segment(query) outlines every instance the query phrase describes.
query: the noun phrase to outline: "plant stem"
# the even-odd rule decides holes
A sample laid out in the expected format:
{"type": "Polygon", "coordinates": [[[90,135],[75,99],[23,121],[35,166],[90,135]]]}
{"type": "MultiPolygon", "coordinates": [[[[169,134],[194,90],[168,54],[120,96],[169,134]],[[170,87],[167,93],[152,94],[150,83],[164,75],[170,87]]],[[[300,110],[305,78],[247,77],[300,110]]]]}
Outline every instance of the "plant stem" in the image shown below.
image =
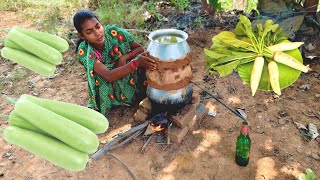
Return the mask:
{"type": "MultiPolygon", "coordinates": [[[[257,53],[259,53],[259,49],[257,49],[257,43],[252,40],[252,37],[249,37],[251,41],[256,52],[257,53]]],[[[256,40],[255,39],[255,41],[256,41],[256,40]]]]}

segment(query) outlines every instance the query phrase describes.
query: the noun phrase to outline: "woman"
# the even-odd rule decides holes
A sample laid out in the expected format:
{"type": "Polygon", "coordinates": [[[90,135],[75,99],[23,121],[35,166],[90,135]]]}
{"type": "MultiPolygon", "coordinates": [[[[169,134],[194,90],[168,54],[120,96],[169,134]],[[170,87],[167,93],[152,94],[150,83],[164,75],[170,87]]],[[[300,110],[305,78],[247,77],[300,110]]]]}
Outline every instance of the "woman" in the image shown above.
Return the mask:
{"type": "Polygon", "coordinates": [[[140,44],[134,41],[133,36],[123,29],[114,25],[102,26],[96,15],[89,11],[85,10],[81,10],[74,15],[74,25],[78,33],[80,40],[77,47],[77,54],[80,61],[84,66],[88,77],[89,103],[88,107],[97,110],[106,116],[110,110],[114,107],[125,103],[130,104],[134,101],[136,97],[140,95],[144,92],[146,87],[145,78],[145,67],[152,70],[156,69],[155,61],[145,56],[146,53],[140,44]]]}

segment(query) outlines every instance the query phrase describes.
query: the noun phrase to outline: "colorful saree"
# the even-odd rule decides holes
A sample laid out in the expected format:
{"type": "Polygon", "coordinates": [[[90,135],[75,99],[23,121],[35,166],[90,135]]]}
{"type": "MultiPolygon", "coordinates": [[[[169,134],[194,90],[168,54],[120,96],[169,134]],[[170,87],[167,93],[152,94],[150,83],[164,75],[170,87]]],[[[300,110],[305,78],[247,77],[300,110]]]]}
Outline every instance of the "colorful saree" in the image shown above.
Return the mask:
{"type": "Polygon", "coordinates": [[[118,106],[124,103],[131,104],[137,97],[144,93],[146,88],[145,83],[146,78],[144,69],[139,69],[129,74],[123,78],[110,83],[98,75],[93,71],[94,61],[97,58],[110,70],[114,69],[116,64],[121,56],[129,52],[131,44],[134,40],[133,36],[123,29],[113,25],[109,25],[104,27],[105,33],[105,40],[104,45],[101,56],[95,52],[92,46],[86,41],[81,42],[78,48],[78,57],[83,65],[86,71],[88,82],[89,100],[88,107],[97,110],[107,117],[107,115],[113,107],[118,106]]]}

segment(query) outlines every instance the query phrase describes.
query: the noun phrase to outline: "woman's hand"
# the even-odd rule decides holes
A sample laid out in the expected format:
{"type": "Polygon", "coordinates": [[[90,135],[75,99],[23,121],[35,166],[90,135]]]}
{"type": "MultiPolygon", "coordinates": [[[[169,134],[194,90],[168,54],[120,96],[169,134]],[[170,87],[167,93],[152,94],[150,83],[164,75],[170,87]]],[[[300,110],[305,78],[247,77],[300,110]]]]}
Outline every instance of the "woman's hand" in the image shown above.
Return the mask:
{"type": "Polygon", "coordinates": [[[158,67],[157,66],[155,62],[156,61],[152,59],[146,56],[145,57],[146,53],[145,52],[141,54],[135,61],[135,62],[138,68],[139,67],[143,67],[149,69],[154,70],[158,67]]]}

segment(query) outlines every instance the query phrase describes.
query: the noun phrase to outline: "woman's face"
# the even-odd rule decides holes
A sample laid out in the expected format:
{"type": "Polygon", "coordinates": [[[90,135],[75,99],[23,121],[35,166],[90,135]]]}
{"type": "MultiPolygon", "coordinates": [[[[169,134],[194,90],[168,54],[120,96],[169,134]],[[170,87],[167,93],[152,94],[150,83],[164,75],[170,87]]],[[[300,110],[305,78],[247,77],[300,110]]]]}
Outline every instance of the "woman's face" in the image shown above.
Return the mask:
{"type": "Polygon", "coordinates": [[[104,41],[104,28],[96,18],[89,18],[91,19],[86,19],[84,23],[81,26],[82,30],[82,34],[79,34],[80,38],[85,39],[91,44],[95,47],[103,47],[104,41]]]}

